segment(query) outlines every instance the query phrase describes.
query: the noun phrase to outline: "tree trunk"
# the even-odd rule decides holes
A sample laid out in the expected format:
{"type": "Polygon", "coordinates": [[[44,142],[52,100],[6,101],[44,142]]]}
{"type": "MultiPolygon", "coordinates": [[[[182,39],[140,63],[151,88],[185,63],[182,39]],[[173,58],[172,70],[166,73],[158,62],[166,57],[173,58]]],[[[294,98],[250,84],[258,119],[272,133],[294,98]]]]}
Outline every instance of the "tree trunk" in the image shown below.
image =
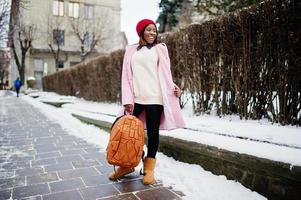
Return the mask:
{"type": "Polygon", "coordinates": [[[24,83],[25,79],[25,72],[24,67],[21,67],[20,71],[19,69],[20,79],[22,83],[22,85],[25,85],[25,81],[24,83]]]}
{"type": "Polygon", "coordinates": [[[27,50],[26,49],[22,49],[21,66],[19,71],[20,77],[20,79],[23,85],[24,85],[25,81],[25,62],[27,50]]]}

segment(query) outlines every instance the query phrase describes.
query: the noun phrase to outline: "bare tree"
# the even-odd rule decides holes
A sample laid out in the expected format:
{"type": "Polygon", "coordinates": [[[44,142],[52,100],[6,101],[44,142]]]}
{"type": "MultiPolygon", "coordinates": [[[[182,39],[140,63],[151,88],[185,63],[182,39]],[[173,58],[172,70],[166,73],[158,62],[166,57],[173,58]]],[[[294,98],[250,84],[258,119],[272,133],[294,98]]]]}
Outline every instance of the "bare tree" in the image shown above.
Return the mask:
{"type": "Polygon", "coordinates": [[[81,16],[78,18],[70,18],[70,23],[72,31],[72,33],[71,34],[76,36],[76,37],[80,43],[80,54],[81,60],[85,60],[91,53],[96,52],[96,46],[100,46],[102,43],[107,37],[106,32],[104,31],[108,31],[108,26],[106,26],[108,22],[106,18],[107,15],[104,14],[101,18],[92,19],[88,20],[81,16]]]}
{"type": "Polygon", "coordinates": [[[5,79],[8,80],[9,71],[8,68],[9,65],[3,65],[5,64],[0,61],[0,89],[4,89],[5,82],[4,81],[5,79]]]}
{"type": "MultiPolygon", "coordinates": [[[[8,31],[9,19],[10,5],[8,1],[6,0],[0,0],[0,46],[6,46],[5,43],[8,37],[8,31]]],[[[8,52],[4,51],[5,50],[0,50],[0,89],[3,89],[4,81],[5,78],[7,81],[8,75],[8,69],[9,63],[8,52]]]]}
{"type": "Polygon", "coordinates": [[[9,64],[9,54],[7,50],[1,50],[0,48],[0,89],[3,89],[4,84],[5,86],[4,79],[8,80],[8,76],[9,72],[8,70],[9,64]]]}
{"type": "Polygon", "coordinates": [[[10,6],[8,1],[6,0],[0,0],[0,47],[2,42],[3,47],[5,41],[8,37],[8,32],[9,18],[10,6]]]}
{"type": "Polygon", "coordinates": [[[27,25],[20,23],[19,24],[14,30],[15,34],[14,38],[11,45],[15,62],[17,66],[22,83],[24,83],[25,77],[25,63],[26,55],[31,47],[32,47],[32,43],[34,39],[34,35],[36,31],[36,27],[33,25],[27,25]]]}
{"type": "MultiPolygon", "coordinates": [[[[15,27],[16,27],[19,22],[20,16],[20,9],[26,9],[26,6],[28,2],[28,0],[11,0],[10,10],[9,25],[9,35],[8,33],[9,38],[8,43],[9,41],[8,46],[11,47],[14,36],[15,27]]],[[[8,0],[3,0],[6,1],[8,0]]]]}
{"type": "Polygon", "coordinates": [[[22,19],[20,10],[22,9],[26,9],[26,4],[29,2],[26,0],[13,0],[11,3],[10,24],[9,25],[9,47],[11,47],[11,51],[12,51],[15,62],[16,63],[20,78],[23,84],[24,84],[25,76],[25,65],[26,55],[32,46],[32,42],[33,42],[36,30],[36,26],[32,24],[28,24],[25,22],[20,19],[22,19]]]}
{"type": "Polygon", "coordinates": [[[50,49],[55,61],[55,67],[57,72],[59,68],[60,56],[62,52],[62,47],[64,44],[65,34],[64,30],[61,29],[62,25],[61,26],[62,21],[57,18],[54,18],[50,16],[48,18],[47,26],[48,24],[48,29],[47,34],[48,38],[47,39],[48,45],[50,49]]]}

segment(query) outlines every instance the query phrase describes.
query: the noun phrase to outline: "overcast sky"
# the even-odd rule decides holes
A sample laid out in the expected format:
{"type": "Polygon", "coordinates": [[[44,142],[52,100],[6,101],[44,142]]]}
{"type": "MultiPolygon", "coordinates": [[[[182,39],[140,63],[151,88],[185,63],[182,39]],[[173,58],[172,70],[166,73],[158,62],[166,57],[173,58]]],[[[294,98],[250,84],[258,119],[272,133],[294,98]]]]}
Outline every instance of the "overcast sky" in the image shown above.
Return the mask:
{"type": "Polygon", "coordinates": [[[133,44],[138,42],[138,37],[136,31],[136,25],[139,20],[146,18],[147,18],[154,20],[155,22],[159,14],[159,8],[158,3],[159,5],[160,0],[121,0],[121,30],[125,32],[128,40],[128,44],[133,44]]]}

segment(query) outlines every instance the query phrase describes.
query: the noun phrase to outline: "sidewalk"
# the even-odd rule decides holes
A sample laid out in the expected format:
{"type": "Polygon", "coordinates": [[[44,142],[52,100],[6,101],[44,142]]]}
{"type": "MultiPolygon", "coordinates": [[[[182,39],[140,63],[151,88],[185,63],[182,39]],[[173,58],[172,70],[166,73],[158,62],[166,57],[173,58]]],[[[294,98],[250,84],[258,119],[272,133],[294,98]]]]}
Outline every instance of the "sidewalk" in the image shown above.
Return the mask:
{"type": "Polygon", "coordinates": [[[163,187],[160,183],[150,186],[144,186],[141,181],[141,177],[137,174],[132,174],[118,182],[112,182],[108,180],[107,175],[113,170],[112,166],[107,166],[104,151],[96,146],[74,136],[69,135],[57,124],[50,121],[41,113],[31,105],[7,92],[4,96],[0,97],[0,199],[17,199],[46,200],[66,200],[70,199],[74,200],[115,199],[169,199],[182,199],[176,193],[168,188],[163,187]]]}

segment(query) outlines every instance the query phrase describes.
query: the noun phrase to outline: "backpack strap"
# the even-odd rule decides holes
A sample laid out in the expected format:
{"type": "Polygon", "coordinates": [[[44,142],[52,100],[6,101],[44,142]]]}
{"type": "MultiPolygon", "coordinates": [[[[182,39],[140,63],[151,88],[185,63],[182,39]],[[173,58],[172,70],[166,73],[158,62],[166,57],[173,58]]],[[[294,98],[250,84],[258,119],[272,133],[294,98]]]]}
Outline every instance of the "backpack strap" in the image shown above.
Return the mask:
{"type": "Polygon", "coordinates": [[[117,118],[116,118],[111,127],[111,131],[112,130],[115,124],[118,120],[124,116],[123,114],[122,116],[121,116],[117,118]]]}
{"type": "Polygon", "coordinates": [[[126,112],[127,111],[124,111],[124,115],[117,117],[113,123],[111,127],[111,131],[117,121],[121,118],[127,115],[126,112]]]}

